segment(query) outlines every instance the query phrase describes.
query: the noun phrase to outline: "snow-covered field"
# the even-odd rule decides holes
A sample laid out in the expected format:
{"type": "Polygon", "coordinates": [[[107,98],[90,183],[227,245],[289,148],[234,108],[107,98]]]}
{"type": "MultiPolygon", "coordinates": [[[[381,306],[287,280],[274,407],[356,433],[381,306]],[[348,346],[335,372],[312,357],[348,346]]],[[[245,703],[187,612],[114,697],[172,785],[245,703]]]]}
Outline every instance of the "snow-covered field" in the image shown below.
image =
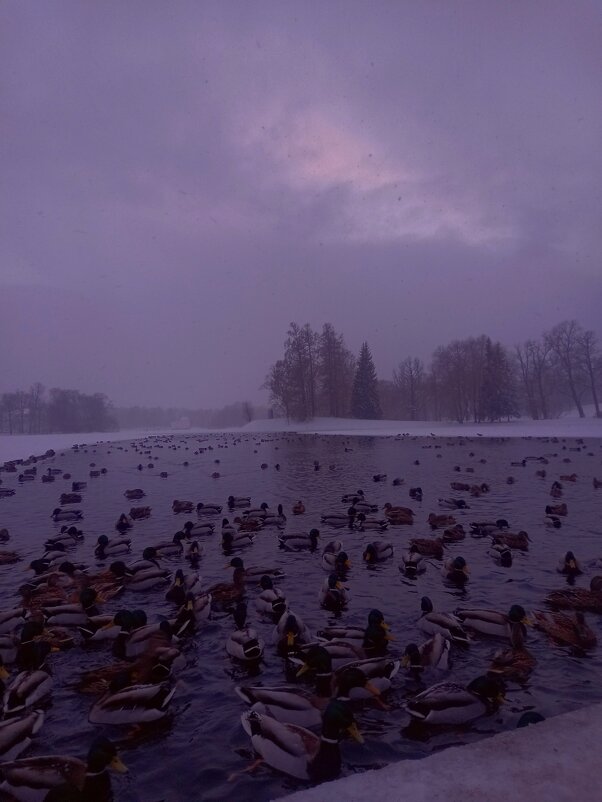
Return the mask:
{"type": "MultiPolygon", "coordinates": [[[[458,437],[482,436],[487,437],[602,437],[602,419],[567,416],[556,420],[534,421],[525,419],[506,423],[484,424],[469,424],[441,423],[429,421],[370,421],[342,418],[317,418],[310,422],[287,424],[284,419],[256,420],[239,429],[230,429],[226,431],[247,433],[293,432],[358,436],[393,436],[404,434],[415,436],[458,437]]],[[[100,441],[116,441],[138,439],[151,435],[172,434],[176,435],[191,434],[216,433],[216,430],[198,429],[180,430],[158,429],[154,430],[128,430],[106,433],[23,435],[0,434],[0,462],[27,457],[33,454],[41,454],[50,449],[62,449],[71,447],[75,443],[94,443],[100,441]]]]}

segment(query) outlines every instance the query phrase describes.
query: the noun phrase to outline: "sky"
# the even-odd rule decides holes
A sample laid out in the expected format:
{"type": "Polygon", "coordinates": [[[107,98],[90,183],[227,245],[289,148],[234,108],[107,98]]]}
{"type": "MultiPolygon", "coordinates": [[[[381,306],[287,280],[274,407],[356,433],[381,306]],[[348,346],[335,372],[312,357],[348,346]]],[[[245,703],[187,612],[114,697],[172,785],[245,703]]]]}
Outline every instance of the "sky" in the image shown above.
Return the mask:
{"type": "Polygon", "coordinates": [[[288,323],[333,324],[354,352],[367,339],[383,379],[409,354],[428,360],[435,346],[482,332],[511,346],[573,317],[602,335],[602,147],[602,5],[595,1],[519,0],[290,1],[222,2],[3,0],[0,15],[0,392],[41,383],[107,394],[115,403],[211,408],[244,399],[265,400],[261,386],[270,364],[280,357],[288,323]]]}

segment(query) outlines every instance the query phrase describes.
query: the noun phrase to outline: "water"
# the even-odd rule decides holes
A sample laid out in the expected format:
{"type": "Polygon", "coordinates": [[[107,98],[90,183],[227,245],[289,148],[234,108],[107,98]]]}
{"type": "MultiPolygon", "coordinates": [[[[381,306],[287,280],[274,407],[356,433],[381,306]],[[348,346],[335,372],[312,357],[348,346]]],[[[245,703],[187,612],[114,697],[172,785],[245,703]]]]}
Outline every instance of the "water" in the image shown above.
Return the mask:
{"type": "MultiPolygon", "coordinates": [[[[423,594],[431,597],[437,611],[469,606],[506,610],[515,602],[529,610],[543,607],[546,593],[567,583],[556,571],[557,562],[569,547],[583,563],[602,556],[602,491],[592,488],[592,476],[602,476],[600,441],[516,439],[502,441],[483,438],[444,440],[319,436],[177,435],[138,443],[107,444],[66,451],[38,464],[37,481],[20,486],[16,474],[1,474],[2,487],[17,487],[16,496],[0,500],[0,526],[11,530],[10,547],[23,555],[22,563],[0,567],[0,610],[15,607],[28,562],[42,553],[42,543],[61,527],[48,519],[62,492],[70,490],[71,479],[41,484],[40,476],[47,467],[58,467],[89,483],[82,504],[85,539],[73,556],[97,568],[93,548],[99,534],[113,535],[116,518],[133,505],[151,505],[152,518],[133,524],[132,560],[148,545],[170,538],[190,516],[171,513],[172,499],[225,503],[228,495],[251,495],[254,507],[265,500],[273,509],[281,502],[288,516],[287,534],[320,527],[323,542],[341,538],[352,562],[348,581],[352,601],[339,622],[363,626],[370,608],[381,608],[395,638],[390,652],[401,654],[407,642],[425,640],[415,626],[423,594]],[[436,499],[453,495],[449,482],[489,483],[492,493],[468,501],[471,509],[455,513],[458,522],[505,517],[513,530],[526,529],[532,541],[529,553],[515,552],[511,569],[496,567],[487,553],[488,540],[467,539],[448,548],[449,556],[463,555],[471,568],[470,580],[463,590],[446,586],[436,562],[414,581],[403,578],[398,569],[399,554],[411,537],[432,536],[426,521],[429,512],[439,512],[436,499]],[[387,501],[412,507],[416,511],[415,526],[390,528],[386,533],[335,530],[319,525],[322,512],[344,511],[340,495],[360,489],[380,507],[387,501]],[[544,507],[555,502],[548,493],[553,479],[575,472],[577,483],[563,483],[569,514],[559,531],[544,526],[544,507]],[[372,568],[361,563],[364,544],[374,539],[391,540],[397,552],[393,559],[372,568]],[[534,475],[543,465],[511,466],[511,462],[547,455],[546,479],[534,475]],[[139,502],[127,502],[123,490],[142,486],[147,496],[139,502]],[[420,504],[408,498],[408,488],[421,485],[425,498],[420,504]],[[306,505],[305,516],[292,516],[291,507],[300,498],[306,505]],[[91,462],[108,472],[97,479],[88,478],[91,462]],[[387,482],[373,483],[375,473],[388,473],[387,482]],[[406,480],[400,488],[391,486],[394,476],[406,480]]],[[[273,799],[303,785],[263,767],[250,774],[241,772],[253,758],[249,740],[239,724],[244,707],[232,689],[237,682],[283,683],[283,664],[271,645],[272,624],[257,619],[251,602],[249,616],[268,644],[259,674],[233,662],[225,653],[224,643],[233,626],[231,618],[217,615],[184,645],[188,665],[180,675],[169,721],[143,740],[122,747],[130,774],[112,780],[118,802],[273,799]]],[[[366,744],[343,743],[344,772],[361,771],[402,759],[420,757],[449,745],[465,743],[514,726],[521,712],[534,707],[546,717],[602,700],[602,661],[598,651],[581,657],[550,643],[543,634],[529,631],[529,647],[538,663],[527,684],[509,683],[506,701],[497,713],[464,728],[417,734],[407,729],[409,719],[401,705],[421,687],[400,671],[386,699],[392,711],[382,711],[367,703],[356,712],[366,744]]],[[[93,698],[71,690],[82,671],[111,662],[109,648],[76,649],[51,656],[55,687],[44,726],[30,753],[84,754],[92,737],[100,731],[86,720],[93,698]]],[[[318,554],[279,551],[275,529],[265,529],[241,555],[247,566],[281,567],[287,575],[280,583],[291,605],[314,631],[336,621],[318,606],[317,593],[325,577],[318,554]]],[[[465,684],[486,670],[499,642],[477,638],[468,650],[455,650],[450,678],[465,684]]],[[[206,586],[229,578],[218,535],[203,538],[204,553],[199,570],[206,586]]],[[[125,606],[145,608],[151,621],[174,612],[160,592],[129,594],[103,608],[110,612],[125,606]]],[[[595,568],[577,580],[577,587],[588,587],[595,568]]],[[[104,733],[119,741],[124,730],[106,727],[104,733]]],[[[600,638],[600,618],[590,615],[587,619],[600,638]]],[[[163,561],[175,570],[184,560],[163,561]]]]}

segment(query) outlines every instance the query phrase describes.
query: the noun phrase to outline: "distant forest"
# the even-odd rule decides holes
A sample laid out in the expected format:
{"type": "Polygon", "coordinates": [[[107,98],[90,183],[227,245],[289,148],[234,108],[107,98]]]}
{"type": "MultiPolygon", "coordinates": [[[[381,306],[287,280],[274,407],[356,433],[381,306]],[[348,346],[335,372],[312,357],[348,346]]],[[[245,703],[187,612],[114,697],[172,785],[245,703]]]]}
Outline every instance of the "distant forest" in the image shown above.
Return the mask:
{"type": "Polygon", "coordinates": [[[601,417],[599,400],[602,392],[602,354],[597,334],[583,329],[576,321],[563,321],[534,340],[530,340],[510,348],[484,335],[454,341],[436,348],[428,365],[417,357],[407,356],[401,360],[391,379],[378,379],[368,344],[364,342],[357,360],[346,346],[343,335],[327,322],[319,333],[306,324],[291,323],[284,344],[282,357],[270,367],[264,386],[269,392],[273,413],[297,421],[309,420],[316,416],[336,416],[374,419],[490,422],[526,416],[536,419],[553,418],[570,409],[576,409],[580,417],[585,417],[584,405],[593,404],[596,417],[601,417]]]}
{"type": "Polygon", "coordinates": [[[217,410],[198,410],[179,408],[113,407],[106,395],[99,393],[88,395],[75,390],[68,390],[57,388],[46,390],[42,384],[36,382],[30,389],[0,394],[0,432],[12,434],[30,434],[64,432],[73,433],[117,431],[121,429],[158,428],[170,428],[173,423],[182,422],[185,418],[192,427],[216,428],[241,426],[257,417],[268,417],[268,410],[264,407],[255,407],[248,402],[233,404],[217,410]]]}
{"type": "Polygon", "coordinates": [[[175,423],[206,428],[239,427],[255,419],[282,416],[295,421],[307,421],[317,416],[371,419],[492,422],[522,416],[538,419],[553,418],[572,408],[585,418],[584,405],[593,404],[596,416],[601,418],[600,399],[602,392],[602,350],[596,333],[584,330],[576,321],[564,321],[535,339],[510,348],[484,335],[454,341],[436,348],[427,366],[418,357],[408,356],[401,360],[391,379],[378,379],[369,345],[364,341],[357,358],[347,347],[343,337],[327,322],[320,333],[292,322],[285,338],[282,357],[271,366],[263,386],[270,394],[270,408],[240,402],[215,410],[152,407],[114,407],[104,393],[87,394],[62,388],[47,389],[38,382],[29,389],[0,394],[0,433],[100,432],[146,428],[169,428],[175,423]]]}

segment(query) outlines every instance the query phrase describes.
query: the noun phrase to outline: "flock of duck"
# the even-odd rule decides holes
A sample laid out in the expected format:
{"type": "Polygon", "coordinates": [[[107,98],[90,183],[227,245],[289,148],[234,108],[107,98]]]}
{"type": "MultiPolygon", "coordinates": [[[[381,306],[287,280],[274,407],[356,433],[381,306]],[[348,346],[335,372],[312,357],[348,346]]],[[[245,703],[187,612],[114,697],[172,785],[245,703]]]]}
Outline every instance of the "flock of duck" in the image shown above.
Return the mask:
{"type": "MultiPolygon", "coordinates": [[[[399,676],[413,677],[419,690],[404,700],[404,710],[420,727],[466,725],[497,710],[504,699],[506,682],[525,683],[538,664],[528,647],[528,627],[539,629],[553,643],[583,654],[596,647],[597,638],[584,613],[602,613],[602,576],[595,575],[596,564],[583,565],[571,549],[557,555],[557,569],[569,586],[551,591],[543,601],[548,608],[527,612],[519,599],[510,599],[506,609],[460,607],[452,611],[439,611],[425,594],[415,612],[415,631],[425,636],[396,649],[385,611],[374,605],[360,625],[345,624],[358,563],[371,567],[396,559],[403,579],[414,583],[425,572],[439,571],[444,585],[462,589],[470,579],[470,564],[459,551],[466,537],[481,541],[492,564],[510,570],[517,552],[528,552],[532,537],[493,509],[491,518],[470,520],[471,500],[492,493],[488,483],[449,481],[450,496],[428,499],[436,509],[426,515],[410,506],[372,501],[364,490],[343,488],[331,509],[318,514],[306,499],[286,505],[253,504],[252,497],[228,495],[221,502],[174,499],[170,509],[179,526],[172,537],[143,545],[138,532],[153,514],[151,506],[133,506],[114,521],[114,533],[98,535],[94,548],[97,567],[77,562],[77,550],[84,541],[86,481],[72,481],[49,516],[53,523],[39,554],[29,561],[27,581],[13,568],[5,569],[17,578],[18,605],[0,611],[0,663],[3,715],[0,725],[0,791],[16,800],[105,802],[113,797],[108,770],[127,771],[118,754],[117,742],[100,731],[84,760],[64,755],[29,757],[53,694],[52,654],[71,648],[74,664],[79,650],[99,649],[105,658],[102,666],[79,674],[75,690],[96,696],[88,711],[90,724],[120,729],[120,743],[134,744],[144,729],[167,718],[177,689],[175,677],[185,666],[199,632],[208,621],[225,622],[224,650],[236,664],[258,667],[268,653],[282,660],[285,682],[274,685],[241,683],[232,687],[244,706],[240,720],[258,758],[247,770],[264,763],[287,776],[318,782],[336,777],[342,768],[340,742],[348,736],[361,743],[362,711],[369,705],[388,712],[387,696],[399,676]],[[500,645],[490,662],[466,685],[447,679],[455,656],[483,637],[500,645]],[[308,591],[304,610],[287,599],[286,555],[322,566],[324,580],[308,591]],[[225,554],[232,579],[207,585],[198,574],[206,552],[225,554]],[[279,566],[248,566],[242,556],[259,539],[273,539],[279,566]],[[305,618],[321,607],[331,616],[328,626],[312,631],[305,618]],[[347,533],[364,533],[361,553],[350,555],[343,542],[347,533]],[[172,614],[157,616],[151,612],[153,598],[169,603],[172,614]],[[576,576],[592,572],[589,589],[574,586],[576,576]],[[146,611],[135,603],[142,592],[146,611]],[[247,622],[252,610],[259,626],[247,622]],[[317,526],[302,526],[310,516],[317,526]]],[[[538,480],[551,480],[550,501],[541,512],[542,526],[560,530],[570,511],[561,496],[580,477],[550,469],[558,454],[523,458],[512,466],[526,468],[534,462],[538,480]]],[[[52,451],[41,457],[1,465],[0,474],[18,474],[17,483],[71,481],[71,476],[55,465],[59,456],[52,451]],[[46,459],[52,463],[44,472],[40,466],[46,459]]],[[[173,445],[169,437],[130,446],[140,454],[173,445]]],[[[122,493],[127,503],[145,499],[145,489],[135,486],[122,493]]],[[[0,551],[0,564],[8,566],[20,560],[19,552],[0,551]]],[[[408,487],[410,503],[423,502],[422,487],[408,487]]],[[[1,497],[14,496],[16,488],[0,483],[1,497]]],[[[366,477],[376,483],[389,483],[385,473],[366,477]]],[[[11,532],[3,527],[0,542],[10,544],[11,532]]],[[[91,464],[90,479],[107,473],[91,464]]],[[[390,484],[405,491],[404,480],[396,476],[390,484]]],[[[194,454],[214,450],[205,443],[194,454]]],[[[530,712],[523,724],[540,719],[530,712]]],[[[393,591],[383,595],[397,605],[393,591]]],[[[602,483],[593,477],[594,493],[602,483]]]]}

